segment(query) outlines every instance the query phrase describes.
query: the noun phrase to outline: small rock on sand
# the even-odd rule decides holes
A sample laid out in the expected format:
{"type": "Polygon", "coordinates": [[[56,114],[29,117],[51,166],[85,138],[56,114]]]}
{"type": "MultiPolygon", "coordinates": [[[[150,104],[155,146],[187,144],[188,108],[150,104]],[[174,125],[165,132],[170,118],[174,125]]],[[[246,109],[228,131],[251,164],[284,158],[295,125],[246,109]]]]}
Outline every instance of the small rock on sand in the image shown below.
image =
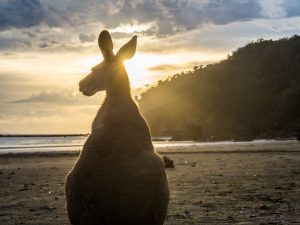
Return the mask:
{"type": "Polygon", "coordinates": [[[169,158],[165,156],[163,156],[164,164],[165,164],[165,168],[174,168],[175,166],[174,165],[174,161],[169,158]]]}

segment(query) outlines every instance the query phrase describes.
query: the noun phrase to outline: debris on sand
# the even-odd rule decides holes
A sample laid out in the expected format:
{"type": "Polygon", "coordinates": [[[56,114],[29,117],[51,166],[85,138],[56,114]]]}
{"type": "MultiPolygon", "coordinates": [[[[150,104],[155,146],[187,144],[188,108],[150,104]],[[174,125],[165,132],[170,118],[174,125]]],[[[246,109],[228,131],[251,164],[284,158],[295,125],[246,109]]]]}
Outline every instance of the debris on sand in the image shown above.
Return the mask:
{"type": "Polygon", "coordinates": [[[175,166],[174,165],[174,161],[169,158],[165,156],[163,156],[163,160],[165,165],[165,168],[174,168],[175,166]]]}

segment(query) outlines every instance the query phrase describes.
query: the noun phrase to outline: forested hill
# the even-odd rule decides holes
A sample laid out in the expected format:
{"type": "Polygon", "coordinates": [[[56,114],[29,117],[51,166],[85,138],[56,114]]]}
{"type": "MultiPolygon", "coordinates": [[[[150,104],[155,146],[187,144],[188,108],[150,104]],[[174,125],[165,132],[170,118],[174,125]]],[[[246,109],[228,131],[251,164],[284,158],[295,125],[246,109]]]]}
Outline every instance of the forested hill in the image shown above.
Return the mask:
{"type": "Polygon", "coordinates": [[[164,81],[159,81],[157,85],[152,87],[142,94],[139,102],[140,108],[150,127],[153,136],[161,135],[172,136],[178,139],[213,140],[249,140],[257,138],[271,138],[299,136],[300,132],[300,35],[275,41],[261,39],[236,50],[225,60],[211,65],[195,67],[193,71],[175,75],[164,81]]]}

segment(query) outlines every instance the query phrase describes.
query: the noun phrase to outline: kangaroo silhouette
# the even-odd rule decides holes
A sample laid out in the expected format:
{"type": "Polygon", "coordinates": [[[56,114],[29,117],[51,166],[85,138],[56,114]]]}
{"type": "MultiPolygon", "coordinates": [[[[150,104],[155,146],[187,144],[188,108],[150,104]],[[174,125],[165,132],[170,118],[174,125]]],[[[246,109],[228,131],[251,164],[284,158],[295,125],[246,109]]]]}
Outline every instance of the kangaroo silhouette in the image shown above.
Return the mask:
{"type": "Polygon", "coordinates": [[[131,97],[129,79],[122,61],[132,58],[136,52],[137,37],[135,36],[118,51],[116,56],[113,52],[113,45],[111,37],[108,31],[104,30],[99,34],[98,43],[104,59],[101,63],[92,68],[92,72],[79,82],[79,89],[85,96],[90,96],[99,91],[106,91],[106,98],[99,110],[92,124],[92,131],[85,143],[76,164],[66,177],[66,185],[65,190],[67,202],[68,218],[73,225],[163,225],[166,216],[169,198],[169,190],[163,161],[154,150],[149,129],[137,106],[131,97]]]}

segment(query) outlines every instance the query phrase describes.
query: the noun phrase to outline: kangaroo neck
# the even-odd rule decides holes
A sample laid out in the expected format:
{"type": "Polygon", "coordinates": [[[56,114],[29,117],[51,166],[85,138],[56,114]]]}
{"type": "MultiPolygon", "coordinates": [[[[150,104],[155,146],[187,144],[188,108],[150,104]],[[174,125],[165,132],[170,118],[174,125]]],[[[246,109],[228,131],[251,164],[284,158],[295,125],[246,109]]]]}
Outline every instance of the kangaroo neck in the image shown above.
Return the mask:
{"type": "Polygon", "coordinates": [[[107,96],[103,104],[99,110],[93,122],[92,127],[92,134],[96,134],[93,136],[104,135],[109,135],[119,137],[121,137],[125,140],[139,140],[139,144],[148,150],[153,151],[153,146],[151,141],[151,137],[149,129],[144,119],[141,115],[136,104],[135,103],[130,94],[125,96],[107,95],[107,96]]]}
{"type": "Polygon", "coordinates": [[[92,132],[97,129],[100,128],[104,128],[104,126],[109,126],[114,123],[119,122],[125,118],[123,117],[131,117],[133,113],[134,114],[138,113],[138,110],[136,105],[131,97],[129,93],[125,95],[119,95],[111,94],[107,93],[107,95],[94,120],[92,126],[92,132]]]}

